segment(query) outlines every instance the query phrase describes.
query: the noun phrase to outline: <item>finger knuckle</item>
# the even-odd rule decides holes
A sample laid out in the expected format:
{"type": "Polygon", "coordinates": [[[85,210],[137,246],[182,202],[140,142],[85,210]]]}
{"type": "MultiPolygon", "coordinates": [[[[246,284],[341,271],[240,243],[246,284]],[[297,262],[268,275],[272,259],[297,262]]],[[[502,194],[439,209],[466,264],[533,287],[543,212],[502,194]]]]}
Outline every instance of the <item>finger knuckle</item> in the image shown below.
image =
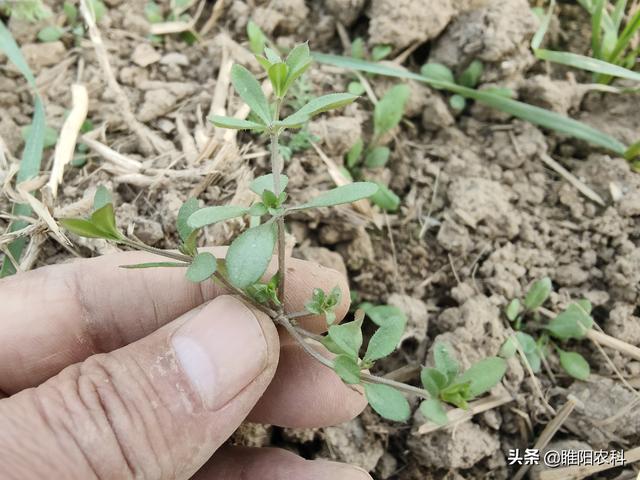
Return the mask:
{"type": "Polygon", "coordinates": [[[161,404],[157,400],[152,387],[145,379],[144,373],[132,361],[123,361],[112,355],[100,354],[89,358],[72,371],[66,373],[61,393],[64,397],[65,413],[69,433],[99,479],[114,478],[158,479],[170,477],[169,472],[173,471],[168,443],[158,417],[161,404]]]}

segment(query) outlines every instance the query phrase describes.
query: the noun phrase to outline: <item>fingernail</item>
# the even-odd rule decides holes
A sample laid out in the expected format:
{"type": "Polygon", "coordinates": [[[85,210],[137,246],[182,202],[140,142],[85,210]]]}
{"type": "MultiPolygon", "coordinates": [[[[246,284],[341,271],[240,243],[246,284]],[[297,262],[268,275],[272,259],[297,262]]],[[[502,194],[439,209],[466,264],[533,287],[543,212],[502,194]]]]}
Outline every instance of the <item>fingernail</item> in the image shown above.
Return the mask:
{"type": "Polygon", "coordinates": [[[267,358],[267,346],[262,329],[254,313],[242,302],[231,296],[220,296],[208,304],[174,333],[171,342],[180,365],[194,387],[198,392],[207,408],[217,410],[224,406],[259,375],[266,368],[267,358]]]}

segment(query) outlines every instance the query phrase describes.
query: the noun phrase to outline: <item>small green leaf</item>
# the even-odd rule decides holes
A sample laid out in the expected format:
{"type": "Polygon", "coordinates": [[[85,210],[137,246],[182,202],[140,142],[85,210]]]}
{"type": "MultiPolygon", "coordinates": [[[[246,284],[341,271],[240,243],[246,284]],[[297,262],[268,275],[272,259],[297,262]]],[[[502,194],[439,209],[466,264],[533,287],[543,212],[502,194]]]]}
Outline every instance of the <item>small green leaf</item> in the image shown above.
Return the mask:
{"type": "Polygon", "coordinates": [[[245,288],[259,280],[265,272],[271,260],[276,242],[276,223],[270,222],[249,229],[244,232],[233,241],[227,252],[226,259],[226,266],[229,279],[233,285],[239,288],[245,288]]]}
{"type": "Polygon", "coordinates": [[[503,344],[500,349],[499,354],[502,357],[506,359],[510,358],[514,356],[517,350],[517,340],[513,337],[509,337],[503,344]]]}
{"type": "Polygon", "coordinates": [[[541,365],[541,361],[540,352],[538,346],[536,342],[531,335],[527,334],[523,332],[516,332],[515,337],[523,352],[534,373],[537,373],[540,369],[541,365]]]}
{"type": "Polygon", "coordinates": [[[314,99],[310,101],[296,112],[281,121],[275,123],[278,125],[286,127],[295,128],[302,126],[305,123],[313,116],[329,110],[336,109],[349,104],[358,98],[357,96],[349,93],[335,93],[322,96],[314,99]]]}
{"type": "Polygon", "coordinates": [[[248,209],[243,207],[231,205],[225,206],[214,206],[202,208],[197,210],[190,215],[187,220],[187,225],[193,229],[197,229],[226,220],[242,216],[248,213],[248,209]]]}
{"type": "Polygon", "coordinates": [[[524,300],[524,306],[527,310],[532,311],[543,305],[551,293],[552,287],[551,278],[545,277],[533,283],[528,292],[524,300]]]}
{"type": "Polygon", "coordinates": [[[261,202],[258,202],[250,207],[248,214],[253,217],[260,217],[268,212],[268,208],[261,202]]]}
{"type": "Polygon", "coordinates": [[[64,228],[73,233],[82,237],[93,238],[106,238],[105,233],[91,222],[84,219],[61,219],[59,222],[64,228]]]}
{"type": "Polygon", "coordinates": [[[251,73],[244,67],[238,64],[234,64],[231,71],[231,81],[238,94],[256,114],[263,122],[266,125],[270,124],[272,120],[271,112],[266,98],[259,83],[251,73]]]}
{"type": "Polygon", "coordinates": [[[394,421],[403,422],[409,419],[411,413],[409,404],[405,397],[397,390],[390,386],[379,384],[365,384],[365,392],[367,400],[373,409],[382,417],[394,421]]]}
{"type": "Polygon", "coordinates": [[[374,109],[374,136],[378,137],[386,133],[398,125],[401,120],[404,113],[405,105],[409,97],[410,91],[409,87],[404,84],[400,84],[389,89],[376,105],[374,109]]]}
{"type": "MultiPolygon", "coordinates": [[[[255,193],[261,197],[265,190],[269,190],[273,192],[274,188],[273,174],[268,174],[256,178],[252,181],[250,185],[250,189],[255,193]]],[[[280,191],[276,193],[280,195],[286,188],[288,184],[288,177],[282,173],[280,176],[280,191]]]]}
{"type": "Polygon", "coordinates": [[[250,19],[246,28],[249,41],[250,48],[253,53],[257,55],[262,53],[267,43],[267,39],[263,32],[257,24],[250,19]]]}
{"type": "Polygon", "coordinates": [[[96,190],[94,197],[93,207],[94,211],[100,209],[109,203],[112,203],[112,197],[110,191],[105,187],[101,185],[96,190]]]}
{"type": "Polygon", "coordinates": [[[345,185],[327,191],[321,194],[317,197],[306,203],[298,206],[292,207],[288,210],[300,210],[312,208],[327,207],[354,202],[371,196],[376,193],[378,187],[375,183],[365,182],[357,182],[345,185]]]}
{"type": "Polygon", "coordinates": [[[232,117],[220,116],[214,115],[208,119],[216,126],[222,128],[234,129],[239,130],[255,130],[259,131],[264,130],[264,125],[251,121],[232,117]]]}
{"type": "Polygon", "coordinates": [[[399,197],[390,189],[385,185],[376,181],[376,185],[378,186],[378,190],[375,194],[371,196],[371,201],[385,211],[390,212],[395,212],[399,208],[401,201],[399,197]]]}
{"type": "Polygon", "coordinates": [[[75,24],[78,16],[78,10],[71,2],[65,1],[63,5],[63,12],[67,19],[67,23],[71,25],[75,24]]]}
{"type": "Polygon", "coordinates": [[[592,306],[591,302],[587,299],[580,299],[573,302],[582,309],[588,314],[590,314],[592,310],[592,306]]]}
{"type": "Polygon", "coordinates": [[[201,252],[196,255],[187,270],[186,277],[191,281],[195,283],[200,283],[210,278],[215,272],[217,268],[217,260],[215,256],[208,252],[201,252]]]}
{"type": "Polygon", "coordinates": [[[199,201],[195,198],[190,198],[180,207],[177,218],[177,230],[182,240],[185,242],[194,230],[195,229],[188,225],[188,221],[189,217],[199,209],[199,201]]]}
{"type": "MultiPolygon", "coordinates": [[[[48,126],[44,126],[44,135],[43,148],[47,149],[56,145],[58,137],[58,132],[55,128],[48,126]]],[[[22,138],[26,141],[32,134],[32,125],[29,125],[21,129],[22,138]]]]}
{"type": "Polygon", "coordinates": [[[113,240],[121,239],[122,235],[118,230],[116,224],[113,204],[109,203],[93,212],[91,216],[90,222],[105,234],[105,238],[109,238],[113,240]]]}
{"type": "Polygon", "coordinates": [[[313,61],[310,55],[308,44],[305,42],[294,47],[288,55],[285,61],[289,69],[286,81],[284,87],[284,92],[286,92],[291,86],[295,80],[296,80],[309,68],[313,61]]]}
{"type": "Polygon", "coordinates": [[[131,269],[143,269],[150,268],[173,267],[188,267],[188,264],[180,262],[149,262],[145,263],[126,265],[120,265],[120,268],[131,269]]]}
{"type": "Polygon", "coordinates": [[[515,336],[520,346],[525,354],[536,352],[538,347],[533,337],[527,333],[521,332],[516,332],[515,336]]]}
{"type": "Polygon", "coordinates": [[[559,349],[560,364],[568,374],[577,379],[582,380],[586,380],[590,374],[590,366],[583,356],[576,352],[568,352],[559,349]]]}
{"type": "Polygon", "coordinates": [[[508,320],[512,322],[516,320],[522,309],[522,307],[519,299],[515,298],[509,304],[505,310],[506,315],[508,320]]]}
{"type": "Polygon", "coordinates": [[[107,12],[107,9],[104,3],[100,0],[88,0],[89,9],[93,15],[96,23],[100,22],[101,20],[107,12]]]}
{"type": "Polygon", "coordinates": [[[394,351],[400,340],[404,331],[406,324],[406,317],[402,311],[397,307],[386,305],[372,307],[365,312],[379,327],[370,339],[364,359],[368,362],[375,361],[388,355],[394,351]]]}
{"type": "Polygon", "coordinates": [[[469,382],[465,383],[457,383],[449,386],[442,391],[439,398],[443,401],[456,406],[463,409],[467,409],[468,407],[467,400],[472,397],[469,393],[470,386],[469,382]]]}
{"type": "Polygon", "coordinates": [[[439,425],[445,425],[448,423],[448,419],[446,411],[441,401],[435,398],[423,401],[419,407],[422,414],[429,420],[439,425]]]}
{"type": "Polygon", "coordinates": [[[459,367],[458,363],[452,354],[449,345],[446,343],[438,341],[434,346],[434,362],[436,368],[447,376],[448,383],[451,383],[458,375],[459,371],[459,367]]]}
{"type": "Polygon", "coordinates": [[[465,87],[472,88],[476,88],[482,75],[484,68],[482,62],[478,60],[474,60],[463,72],[460,76],[457,83],[465,87]]]}
{"type": "Polygon", "coordinates": [[[348,84],[347,88],[347,92],[352,94],[355,95],[359,96],[365,93],[366,91],[364,87],[360,82],[356,81],[352,81],[348,84]]]}
{"type": "Polygon", "coordinates": [[[466,100],[463,96],[456,94],[449,98],[449,103],[452,109],[458,112],[463,111],[466,106],[466,100]]]}
{"type": "Polygon", "coordinates": [[[377,146],[367,152],[365,159],[365,163],[366,167],[371,168],[375,168],[384,167],[388,161],[391,152],[389,148],[385,146],[377,146]]]}
{"type": "Polygon", "coordinates": [[[572,339],[580,339],[585,337],[587,332],[593,325],[593,320],[586,310],[576,303],[572,303],[568,307],[549,322],[546,328],[553,337],[563,340],[572,339]]]}
{"type": "Polygon", "coordinates": [[[438,369],[432,368],[423,368],[421,372],[421,381],[425,390],[427,390],[432,397],[438,398],[441,390],[448,386],[448,379],[446,375],[438,369]]]}
{"type": "Polygon", "coordinates": [[[391,52],[393,48],[389,45],[385,45],[381,44],[379,45],[375,45],[372,50],[371,55],[371,59],[376,62],[381,60],[387,57],[391,52]]]}
{"type": "Polygon", "coordinates": [[[285,63],[281,62],[280,63],[276,63],[270,66],[268,73],[269,78],[273,87],[274,93],[277,98],[282,98],[285,92],[285,85],[287,77],[288,71],[288,67],[285,63]]]}
{"type": "Polygon", "coordinates": [[[265,55],[267,59],[271,64],[276,63],[282,62],[282,60],[279,54],[274,50],[268,47],[265,47],[264,52],[265,55]]]}
{"type": "Polygon", "coordinates": [[[45,42],[52,42],[57,40],[61,38],[65,31],[61,28],[57,26],[47,26],[38,32],[37,37],[40,41],[45,42]]]}
{"type": "Polygon", "coordinates": [[[353,40],[351,47],[351,56],[358,59],[365,59],[365,43],[362,37],[358,37],[353,40]]]}
{"type": "Polygon", "coordinates": [[[358,138],[358,139],[350,149],[346,156],[346,163],[347,167],[352,168],[356,166],[359,162],[362,155],[364,144],[362,138],[358,138]]]}
{"type": "Polygon", "coordinates": [[[439,63],[427,63],[421,68],[420,72],[422,76],[438,81],[442,81],[451,83],[455,83],[454,75],[450,69],[444,65],[439,63]]]}
{"type": "Polygon", "coordinates": [[[348,384],[360,384],[360,369],[357,363],[353,359],[346,355],[340,355],[335,358],[333,363],[335,372],[339,375],[344,382],[348,384]]]}
{"type": "Polygon", "coordinates": [[[361,319],[338,325],[330,325],[328,332],[329,338],[333,341],[336,346],[341,349],[341,352],[356,361],[359,357],[359,353],[363,340],[361,329],[362,325],[362,321],[361,319]]]}
{"type": "Polygon", "coordinates": [[[488,391],[500,382],[506,371],[507,365],[504,359],[497,357],[488,357],[474,364],[457,378],[456,383],[469,383],[469,399],[474,398],[488,391]]]}

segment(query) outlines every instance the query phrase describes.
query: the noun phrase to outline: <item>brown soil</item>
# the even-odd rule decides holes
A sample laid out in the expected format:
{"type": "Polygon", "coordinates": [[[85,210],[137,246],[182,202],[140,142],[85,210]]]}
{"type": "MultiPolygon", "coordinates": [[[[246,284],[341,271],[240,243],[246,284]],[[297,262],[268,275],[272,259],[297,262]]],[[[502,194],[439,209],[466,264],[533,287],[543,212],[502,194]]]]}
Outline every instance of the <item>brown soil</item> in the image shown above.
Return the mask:
{"type": "MultiPolygon", "coordinates": [[[[380,373],[430,362],[429,349],[437,338],[450,342],[464,366],[497,352],[507,333],[501,309],[539,277],[548,275],[557,287],[549,308],[581,295],[593,302],[596,322],[608,333],[640,347],[640,179],[622,159],[476,104],[461,115],[454,115],[441,92],[412,83],[407,118],[388,142],[393,151],[388,167],[370,174],[386,182],[403,200],[397,214],[376,214],[372,223],[349,208],[297,216],[290,227],[297,243],[293,253],[349,273],[351,287],[360,300],[397,305],[408,313],[409,327],[400,351],[380,365],[380,373]],[[605,200],[604,208],[587,199],[539,159],[549,153],[605,200]]],[[[70,85],[82,81],[89,89],[89,118],[99,130],[98,140],[142,166],[121,166],[92,153],[85,167],[68,167],[55,205],[55,214],[86,211],[98,184],[114,191],[120,226],[159,249],[177,247],[176,216],[180,203],[195,192],[206,205],[249,202],[248,182],[266,171],[265,140],[241,133],[237,149],[221,154],[221,136],[204,156],[213,130],[206,122],[222,66],[229,58],[258,72],[258,66],[247,49],[245,26],[251,16],[282,48],[307,39],[316,51],[344,53],[335,22],[342,21],[351,38],[362,35],[370,44],[391,43],[394,57],[408,46],[419,45],[403,65],[415,69],[429,58],[459,69],[478,57],[486,64],[482,82],[510,86],[522,100],[577,117],[629,143],[638,140],[640,96],[587,93],[575,81],[589,78],[578,73],[537,63],[527,46],[539,23],[526,0],[433,0],[427,9],[423,0],[226,1],[220,13],[215,2],[207,2],[198,29],[212,13],[221,14],[213,28],[192,46],[170,34],[160,43],[150,43],[143,1],[106,0],[109,12],[99,25],[114,71],[135,116],[158,139],[149,152],[125,122],[88,38],[75,45],[69,34],[56,43],[35,44],[40,26],[11,20],[9,26],[30,61],[47,108],[47,124],[59,129],[71,104],[70,85]]],[[[505,462],[509,448],[528,448],[552,417],[542,404],[527,373],[515,359],[504,384],[513,401],[456,426],[425,435],[417,433],[424,420],[418,412],[407,426],[385,422],[368,410],[347,424],[312,431],[248,425],[236,440],[253,445],[282,445],[310,458],[332,458],[361,465],[377,479],[511,478],[516,471],[505,462]]],[[[640,438],[640,417],[636,409],[611,422],[601,423],[637,399],[616,377],[595,347],[583,341],[575,345],[588,359],[594,375],[586,382],[572,381],[552,362],[556,376],[537,375],[546,399],[557,410],[571,393],[583,401],[553,440],[582,442],[599,449],[633,448],[640,438]]],[[[33,105],[23,79],[4,61],[0,74],[0,136],[11,164],[21,154],[21,128],[29,123],[33,105]]],[[[333,116],[315,121],[309,129],[320,138],[319,147],[337,164],[358,136],[370,136],[372,104],[365,98],[333,116]]],[[[327,166],[312,148],[294,154],[286,167],[293,199],[301,200],[333,185],[327,166]]],[[[587,19],[577,7],[565,6],[550,36],[577,53],[589,50],[587,19]]],[[[317,66],[306,80],[313,93],[344,90],[351,77],[327,66],[317,66]]],[[[29,257],[30,267],[67,261],[73,256],[50,238],[36,246],[29,257]]],[[[615,365],[633,386],[640,384],[640,363],[607,349],[615,365]]],[[[74,238],[76,254],[91,257],[116,248],[101,241],[74,238]]],[[[202,243],[226,243],[243,226],[233,223],[208,231],[202,243]]],[[[395,83],[386,78],[368,77],[377,95],[395,83]]],[[[51,169],[52,149],[45,152],[43,171],[51,169]]],[[[8,196],[1,196],[0,212],[11,211],[8,196]]],[[[234,112],[241,103],[231,95],[227,108],[234,112]]],[[[0,182],[10,173],[0,159],[0,182]]],[[[53,11],[60,12],[61,1],[50,1],[53,11]]]]}

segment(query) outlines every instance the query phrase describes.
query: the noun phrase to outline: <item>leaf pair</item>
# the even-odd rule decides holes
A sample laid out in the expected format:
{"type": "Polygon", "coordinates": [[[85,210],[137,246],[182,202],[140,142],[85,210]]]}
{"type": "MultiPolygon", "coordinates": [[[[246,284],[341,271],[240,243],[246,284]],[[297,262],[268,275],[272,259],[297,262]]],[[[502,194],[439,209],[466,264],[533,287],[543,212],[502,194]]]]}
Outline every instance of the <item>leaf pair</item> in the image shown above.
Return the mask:
{"type": "Polygon", "coordinates": [[[104,186],[98,189],[94,198],[94,211],[89,219],[61,219],[60,222],[66,229],[80,236],[90,238],[100,238],[115,241],[121,240],[123,236],[117,228],[116,223],[113,205],[110,197],[104,186]]]}
{"type": "MultiPolygon", "coordinates": [[[[338,93],[326,95],[312,100],[295,113],[281,121],[274,115],[267,99],[260,85],[254,76],[243,66],[236,64],[232,67],[231,76],[231,81],[238,94],[257,116],[258,122],[248,120],[218,116],[214,116],[210,119],[215,125],[223,128],[240,129],[247,129],[257,131],[271,130],[275,127],[280,128],[299,128],[313,116],[326,111],[344,106],[354,101],[358,96],[347,93],[338,93]]],[[[283,61],[277,53],[268,47],[264,49],[265,54],[255,56],[266,71],[272,84],[276,98],[282,100],[291,86],[304,72],[313,63],[307,43],[296,46],[283,61]]]]}
{"type": "Polygon", "coordinates": [[[500,357],[488,357],[474,364],[463,373],[459,375],[459,365],[451,353],[449,346],[441,342],[434,344],[434,358],[435,368],[424,368],[421,373],[421,380],[425,389],[433,397],[421,404],[420,409],[425,417],[439,424],[446,424],[448,420],[442,402],[453,404],[461,408],[467,408],[467,402],[488,391],[500,382],[506,371],[506,362],[500,357]]]}
{"type": "Polygon", "coordinates": [[[360,372],[361,368],[359,358],[359,353],[363,340],[361,329],[363,320],[362,316],[357,316],[355,320],[350,322],[338,325],[330,325],[327,336],[323,337],[322,344],[331,352],[338,355],[334,361],[334,370],[342,379],[346,384],[356,384],[360,383],[360,372]]]}
{"type": "Polygon", "coordinates": [[[515,335],[507,339],[502,346],[500,350],[500,356],[504,358],[510,358],[515,355],[519,347],[522,351],[533,372],[535,373],[540,372],[543,349],[533,337],[527,333],[518,331],[515,335]]]}
{"type": "Polygon", "coordinates": [[[336,285],[328,295],[322,289],[318,288],[314,289],[311,300],[305,305],[305,309],[309,312],[318,315],[324,315],[328,325],[332,325],[336,319],[335,309],[340,302],[342,297],[342,292],[336,285]]]}
{"type": "MultiPolygon", "coordinates": [[[[439,89],[446,89],[446,86],[438,87],[437,82],[442,82],[450,84],[456,84],[469,89],[475,89],[478,85],[484,69],[482,62],[478,60],[473,60],[456,80],[453,73],[449,67],[439,63],[433,62],[425,64],[421,69],[421,74],[426,77],[436,82],[434,88],[439,89]]],[[[452,108],[457,111],[463,110],[466,106],[466,101],[465,97],[456,93],[449,98],[449,103],[452,108]]]]}
{"type": "Polygon", "coordinates": [[[403,312],[398,307],[387,305],[382,305],[366,308],[365,311],[366,315],[379,327],[372,336],[369,341],[365,355],[363,359],[366,365],[372,365],[375,361],[390,355],[397,347],[405,330],[407,319],[403,312]]]}
{"type": "Polygon", "coordinates": [[[268,48],[265,48],[265,55],[256,55],[257,59],[267,73],[272,84],[275,96],[280,99],[284,97],[291,86],[312,64],[309,48],[307,43],[303,43],[298,45],[292,49],[287,58],[283,61],[276,52],[268,48]]]}
{"type": "Polygon", "coordinates": [[[594,321],[590,314],[591,310],[591,305],[587,300],[582,300],[571,304],[562,312],[550,321],[545,328],[549,331],[550,335],[561,340],[576,339],[581,339],[585,337],[589,329],[593,327],[594,321]]]}

